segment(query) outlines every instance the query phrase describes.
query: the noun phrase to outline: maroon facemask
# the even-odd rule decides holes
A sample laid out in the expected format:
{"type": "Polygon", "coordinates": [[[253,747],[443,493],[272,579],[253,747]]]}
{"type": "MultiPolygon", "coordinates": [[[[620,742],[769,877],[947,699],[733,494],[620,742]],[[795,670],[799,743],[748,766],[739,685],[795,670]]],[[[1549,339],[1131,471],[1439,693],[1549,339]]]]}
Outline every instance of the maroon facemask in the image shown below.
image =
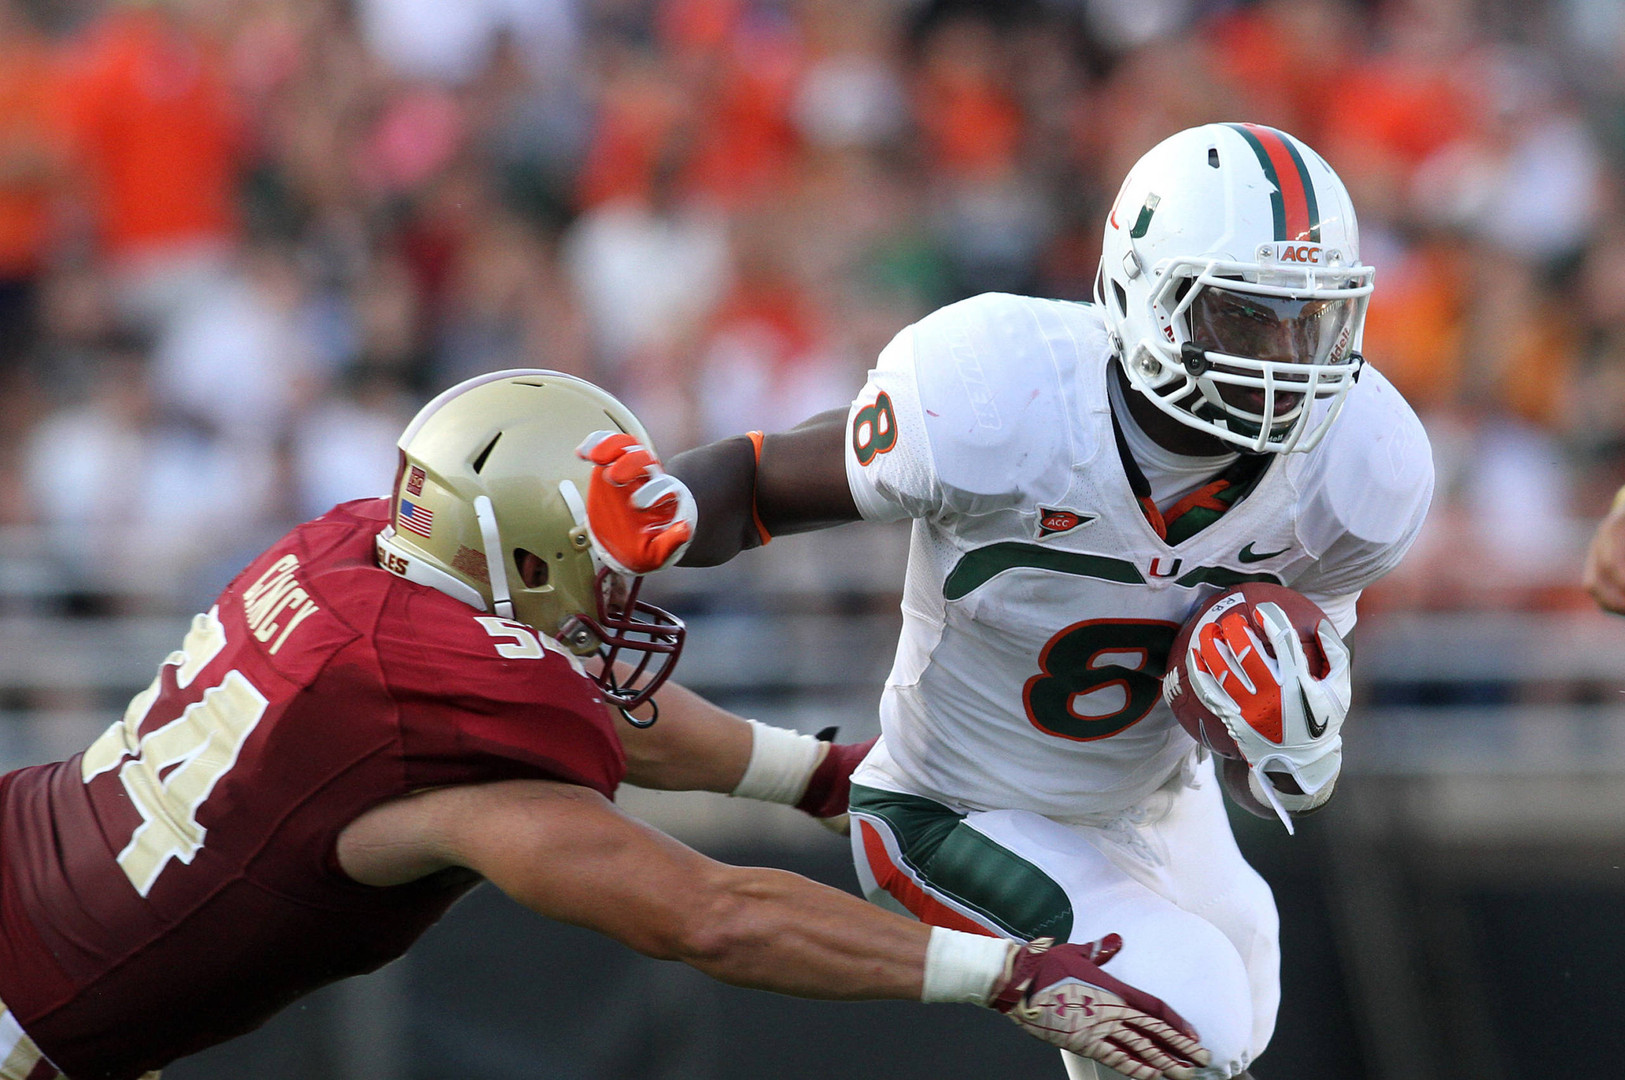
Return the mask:
{"type": "Polygon", "coordinates": [[[673,671],[682,651],[687,629],[679,618],[664,609],[637,600],[643,579],[621,575],[606,568],[599,571],[595,580],[596,619],[581,614],[566,620],[558,635],[562,640],[583,627],[601,642],[598,654],[603,668],[591,677],[634,726],[646,727],[658,720],[658,709],[646,720],[633,719],[629,711],[648,702],[673,671]],[[617,660],[631,670],[617,673],[617,660]]]}

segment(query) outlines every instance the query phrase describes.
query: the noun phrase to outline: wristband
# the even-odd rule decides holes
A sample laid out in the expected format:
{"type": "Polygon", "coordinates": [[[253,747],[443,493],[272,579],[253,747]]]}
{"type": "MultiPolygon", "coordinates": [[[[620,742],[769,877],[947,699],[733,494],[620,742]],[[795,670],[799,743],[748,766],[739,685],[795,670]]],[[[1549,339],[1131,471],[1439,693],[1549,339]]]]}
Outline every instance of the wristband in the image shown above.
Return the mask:
{"type": "Polygon", "coordinates": [[[753,446],[755,467],[753,471],[751,501],[751,516],[761,544],[765,545],[771,541],[772,536],[760,518],[756,503],[756,472],[759,471],[764,435],[763,431],[750,431],[746,433],[753,446]]]}
{"type": "Polygon", "coordinates": [[[1005,974],[1017,945],[1009,940],[933,926],[927,950],[921,998],[922,1002],[950,1002],[988,1005],[998,983],[1005,974]]]}
{"type": "Polygon", "coordinates": [[[751,718],[752,738],[751,756],[746,771],[732,792],[732,796],[793,806],[800,801],[813,774],[830,745],[809,735],[764,724],[751,718]]]}

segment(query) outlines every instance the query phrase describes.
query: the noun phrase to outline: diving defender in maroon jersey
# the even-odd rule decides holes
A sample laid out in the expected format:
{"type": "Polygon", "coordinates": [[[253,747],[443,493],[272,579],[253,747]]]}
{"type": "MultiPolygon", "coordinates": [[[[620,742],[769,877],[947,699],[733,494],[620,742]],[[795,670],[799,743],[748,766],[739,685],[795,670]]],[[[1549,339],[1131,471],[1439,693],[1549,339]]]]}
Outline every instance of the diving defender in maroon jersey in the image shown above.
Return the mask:
{"type": "Polygon", "coordinates": [[[1100,970],[1114,943],[1044,947],[926,927],[787,872],[724,866],[621,814],[611,802],[618,784],[712,790],[796,804],[824,818],[844,812],[848,774],[864,748],[832,745],[729,715],[665,680],[682,646],[682,623],[637,599],[638,581],[607,566],[587,533],[582,496],[590,467],[574,450],[605,427],[647,439],[635,417],[599,388],[556,372],[523,371],[489,374],[452,388],[425,407],[401,437],[402,463],[391,498],[348,503],[294,530],[249,565],[191,627],[151,684],[88,750],[63,762],[17,770],[0,782],[0,1080],[130,1080],[250,1029],[314,988],[388,963],[483,877],[539,914],[595,929],[651,956],[681,960],[730,983],[813,997],[972,1001],[1002,1010],[1035,1035],[1147,1079],[1190,1077],[1206,1055],[1178,1015],[1100,970]]]}

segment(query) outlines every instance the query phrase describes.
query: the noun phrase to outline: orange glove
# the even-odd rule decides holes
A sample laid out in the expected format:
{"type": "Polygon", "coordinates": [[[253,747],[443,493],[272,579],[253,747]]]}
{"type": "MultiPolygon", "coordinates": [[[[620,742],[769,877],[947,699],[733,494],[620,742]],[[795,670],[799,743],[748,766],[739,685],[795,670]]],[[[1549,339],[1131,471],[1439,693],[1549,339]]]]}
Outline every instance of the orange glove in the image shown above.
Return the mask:
{"type": "Polygon", "coordinates": [[[1277,672],[1272,670],[1258,637],[1241,612],[1231,610],[1214,623],[1202,627],[1197,647],[1192,650],[1198,670],[1212,676],[1217,686],[1234,704],[1235,710],[1251,729],[1273,743],[1281,743],[1283,734],[1281,686],[1277,672]]]}
{"type": "Polygon", "coordinates": [[[577,449],[578,456],[593,463],[587,498],[588,529],[601,555],[616,571],[634,575],[646,574],[675,563],[689,546],[697,520],[697,508],[691,492],[681,481],[665,472],[656,456],[631,435],[600,430],[589,436],[577,449]]]}

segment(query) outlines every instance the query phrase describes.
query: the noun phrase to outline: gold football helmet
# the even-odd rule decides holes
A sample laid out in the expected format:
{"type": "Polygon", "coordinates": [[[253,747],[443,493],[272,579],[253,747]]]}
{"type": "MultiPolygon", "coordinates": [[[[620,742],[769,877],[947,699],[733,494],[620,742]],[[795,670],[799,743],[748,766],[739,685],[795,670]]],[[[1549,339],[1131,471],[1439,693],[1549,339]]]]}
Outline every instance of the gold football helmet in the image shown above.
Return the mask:
{"type": "Polygon", "coordinates": [[[484,374],[445,390],[420,410],[398,441],[401,459],[392,495],[391,522],[377,537],[379,562],[384,568],[503,618],[522,622],[575,656],[601,661],[585,669],[611,700],[626,711],[644,703],[668,677],[681,651],[685,630],[679,618],[637,599],[641,579],[616,573],[605,563],[589,535],[583,495],[592,467],[575,453],[588,434],[607,429],[628,432],[649,446],[647,434],[635,416],[613,396],[585,380],[550,370],[520,369],[484,374]],[[618,677],[618,658],[632,670],[618,677]]]}

